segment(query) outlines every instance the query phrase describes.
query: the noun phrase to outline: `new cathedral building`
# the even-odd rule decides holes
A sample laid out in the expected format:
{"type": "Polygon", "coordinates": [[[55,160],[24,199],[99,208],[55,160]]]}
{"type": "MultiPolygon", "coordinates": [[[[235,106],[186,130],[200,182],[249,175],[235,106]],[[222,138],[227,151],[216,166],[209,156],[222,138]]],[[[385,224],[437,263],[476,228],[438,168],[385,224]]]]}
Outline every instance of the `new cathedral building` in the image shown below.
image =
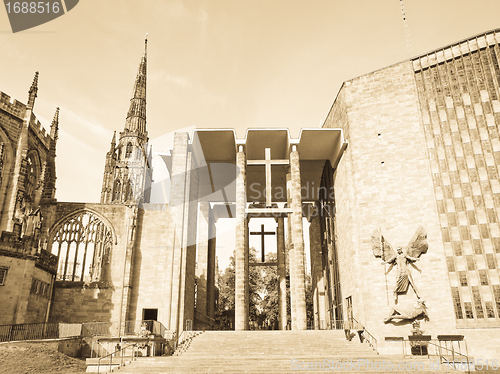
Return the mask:
{"type": "Polygon", "coordinates": [[[42,322],[111,322],[121,324],[129,320],[156,319],[173,331],[211,328],[217,303],[215,250],[218,218],[234,218],[236,243],[235,329],[248,330],[248,270],[250,266],[278,266],[280,329],[335,329],[354,319],[377,339],[380,352],[390,352],[392,338],[410,336],[413,320],[421,321],[420,329],[429,335],[463,335],[474,358],[500,358],[500,79],[500,30],[493,30],[344,82],[321,128],[308,128],[306,123],[298,138],[291,137],[287,129],[249,129],[244,138],[237,138],[233,129],[197,129],[193,134],[175,133],[172,152],[162,156],[171,176],[169,204],[155,204],[150,201],[153,174],[146,122],[147,53],[143,53],[123,131],[114,135],[105,162],[100,203],[57,202],[56,197],[56,149],[59,125],[59,109],[47,133],[33,114],[38,90],[38,73],[28,93],[27,105],[0,93],[0,325],[42,322]],[[248,247],[248,222],[257,216],[276,221],[277,262],[272,264],[249,264],[248,247]],[[309,245],[315,321],[307,321],[305,309],[305,246],[309,245]],[[305,243],[303,217],[309,221],[309,243],[305,243]],[[287,270],[291,297],[287,307],[287,270]],[[422,249],[414,256],[417,241],[422,249]]]}

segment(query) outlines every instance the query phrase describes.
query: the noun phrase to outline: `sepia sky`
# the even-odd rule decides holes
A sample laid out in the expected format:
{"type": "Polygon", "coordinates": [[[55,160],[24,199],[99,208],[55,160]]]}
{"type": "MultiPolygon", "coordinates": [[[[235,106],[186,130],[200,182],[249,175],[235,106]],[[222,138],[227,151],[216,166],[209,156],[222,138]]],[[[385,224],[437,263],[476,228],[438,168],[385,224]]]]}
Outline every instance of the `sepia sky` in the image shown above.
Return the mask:
{"type": "MultiPolygon", "coordinates": [[[[25,103],[35,70],[40,72],[38,97],[33,111],[48,130],[56,106],[61,107],[59,140],[57,147],[57,200],[99,202],[105,157],[113,132],[123,130],[134,81],[144,46],[144,36],[148,33],[147,125],[150,139],[156,139],[186,127],[236,129],[238,137],[243,137],[248,127],[287,127],[296,138],[301,127],[317,127],[321,125],[343,82],[408,58],[399,0],[224,0],[189,1],[153,0],[81,0],[75,8],[65,15],[41,26],[13,35],[5,11],[0,8],[0,90],[25,103]]],[[[500,0],[404,0],[414,56],[500,26],[500,0]]],[[[165,151],[160,144],[154,151],[165,151]]]]}

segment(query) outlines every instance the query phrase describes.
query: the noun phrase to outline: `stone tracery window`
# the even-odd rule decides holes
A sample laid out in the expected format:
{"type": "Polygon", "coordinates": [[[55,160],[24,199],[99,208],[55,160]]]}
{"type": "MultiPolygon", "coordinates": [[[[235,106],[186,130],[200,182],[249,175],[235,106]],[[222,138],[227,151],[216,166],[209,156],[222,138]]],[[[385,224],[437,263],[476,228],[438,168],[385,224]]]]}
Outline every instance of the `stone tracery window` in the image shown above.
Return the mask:
{"type": "Polygon", "coordinates": [[[126,147],[126,151],[125,158],[127,159],[131,156],[132,152],[132,144],[129,142],[126,147]]]}
{"type": "Polygon", "coordinates": [[[76,282],[80,281],[89,282],[102,281],[101,276],[103,264],[109,261],[109,257],[112,246],[112,231],[97,216],[89,212],[81,212],[69,218],[61,224],[53,236],[51,244],[52,253],[58,255],[59,259],[57,277],[57,281],[71,281],[76,282]]]}
{"type": "Polygon", "coordinates": [[[121,193],[121,184],[120,180],[116,180],[114,184],[113,193],[113,201],[120,201],[121,193]]]}

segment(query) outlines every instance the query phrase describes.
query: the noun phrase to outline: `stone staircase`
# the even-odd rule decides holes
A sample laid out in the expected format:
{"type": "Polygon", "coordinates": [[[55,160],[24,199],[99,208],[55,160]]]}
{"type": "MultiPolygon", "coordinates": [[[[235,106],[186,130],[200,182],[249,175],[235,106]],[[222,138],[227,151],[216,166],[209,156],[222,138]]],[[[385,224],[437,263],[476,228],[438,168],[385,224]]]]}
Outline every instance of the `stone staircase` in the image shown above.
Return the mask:
{"type": "Polygon", "coordinates": [[[401,358],[379,355],[367,344],[361,344],[356,337],[351,341],[346,340],[343,330],[324,330],[324,331],[218,331],[204,332],[194,337],[182,353],[174,356],[152,357],[139,358],[118,371],[122,373],[150,374],[205,373],[293,373],[299,371],[311,371],[317,373],[337,371],[358,371],[366,373],[405,373],[418,371],[420,373],[455,373],[459,372],[437,363],[437,358],[401,358]]]}

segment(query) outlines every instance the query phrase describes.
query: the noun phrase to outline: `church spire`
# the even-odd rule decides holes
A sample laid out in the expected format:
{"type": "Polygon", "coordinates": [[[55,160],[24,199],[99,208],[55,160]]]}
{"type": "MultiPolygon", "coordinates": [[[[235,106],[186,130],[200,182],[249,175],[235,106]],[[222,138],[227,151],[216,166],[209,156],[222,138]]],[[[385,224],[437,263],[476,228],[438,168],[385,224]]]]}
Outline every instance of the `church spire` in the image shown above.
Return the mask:
{"type": "Polygon", "coordinates": [[[60,109],[61,108],[57,107],[54,116],[51,126],[51,130],[50,134],[52,138],[52,139],[57,140],[58,138],[59,113],[60,109]]]}
{"type": "Polygon", "coordinates": [[[33,82],[29,90],[29,96],[27,106],[27,108],[32,110],[34,106],[35,100],[37,96],[38,86],[38,78],[39,74],[38,70],[35,74],[33,82]]]}
{"type": "Polygon", "coordinates": [[[114,133],[112,139],[110,151],[111,153],[115,151],[116,145],[116,131],[114,131],[114,133]]]}
{"type": "Polygon", "coordinates": [[[149,202],[149,191],[152,178],[152,168],[146,157],[148,137],[146,126],[146,85],[147,63],[147,34],[146,37],[144,51],[136,78],[123,132],[120,132],[118,138],[113,134],[110,150],[107,154],[101,194],[101,203],[134,204],[141,202],[149,202]]]}
{"type": "Polygon", "coordinates": [[[125,131],[144,133],[146,132],[146,85],[147,63],[147,37],[146,35],[144,53],[142,57],[134,85],[132,97],[130,101],[130,105],[126,120],[125,131]]]}

